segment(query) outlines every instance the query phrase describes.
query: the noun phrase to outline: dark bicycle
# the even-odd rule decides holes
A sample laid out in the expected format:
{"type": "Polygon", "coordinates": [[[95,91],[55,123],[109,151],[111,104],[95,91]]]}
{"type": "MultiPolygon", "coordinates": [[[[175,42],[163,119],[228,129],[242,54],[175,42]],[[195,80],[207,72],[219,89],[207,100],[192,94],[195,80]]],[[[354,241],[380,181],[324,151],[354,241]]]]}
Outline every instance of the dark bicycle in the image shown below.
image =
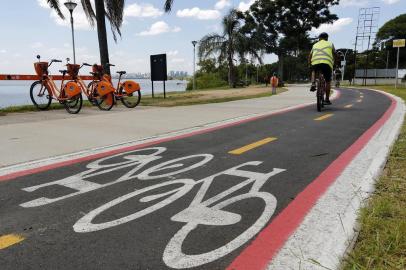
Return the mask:
{"type": "Polygon", "coordinates": [[[323,74],[321,73],[323,72],[318,72],[318,74],[316,74],[316,90],[317,106],[317,110],[319,113],[324,106],[325,97],[326,93],[326,88],[327,84],[323,74]]]}

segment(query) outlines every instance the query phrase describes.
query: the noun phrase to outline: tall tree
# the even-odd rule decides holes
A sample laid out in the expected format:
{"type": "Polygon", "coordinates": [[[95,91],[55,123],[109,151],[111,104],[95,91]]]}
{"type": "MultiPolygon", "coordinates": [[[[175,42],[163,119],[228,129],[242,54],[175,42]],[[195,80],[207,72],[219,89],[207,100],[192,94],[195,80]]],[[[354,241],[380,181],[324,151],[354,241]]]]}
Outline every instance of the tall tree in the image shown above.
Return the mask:
{"type": "Polygon", "coordinates": [[[235,70],[234,61],[235,61],[234,57],[239,56],[242,60],[246,52],[256,57],[261,61],[260,55],[254,49],[258,46],[251,41],[241,30],[241,23],[237,11],[233,9],[223,19],[222,24],[223,32],[222,34],[214,33],[204,36],[199,43],[199,58],[204,59],[210,56],[214,55],[218,56],[219,63],[227,62],[228,68],[228,81],[231,88],[236,86],[235,70]]]}
{"type": "MultiPolygon", "coordinates": [[[[378,66],[388,61],[389,68],[393,68],[396,66],[397,56],[397,48],[393,48],[393,39],[406,39],[406,14],[402,14],[386,22],[378,31],[376,38],[376,42],[375,47],[378,47],[385,51],[379,53],[378,57],[380,60],[378,66]]],[[[401,67],[406,67],[406,50],[401,48],[400,50],[399,65],[401,67]]]]}
{"type": "Polygon", "coordinates": [[[267,53],[273,53],[277,54],[279,61],[278,75],[283,78],[283,65],[285,56],[294,53],[303,48],[303,44],[308,45],[302,41],[307,38],[307,34],[312,28],[316,28],[325,23],[331,23],[339,17],[331,13],[329,9],[333,6],[339,4],[339,0],[317,0],[307,1],[285,0],[276,0],[272,1],[266,0],[257,0],[244,15],[249,28],[256,33],[262,35],[263,42],[267,53]],[[255,28],[260,27],[259,31],[255,28]]]}
{"type": "MultiPolygon", "coordinates": [[[[94,0],[95,6],[95,12],[92,6],[91,0],[81,0],[82,7],[91,25],[94,26],[96,22],[98,36],[100,57],[101,63],[105,68],[106,73],[110,73],[110,68],[105,64],[109,63],[109,58],[107,37],[105,17],[109,20],[114,40],[117,43],[117,33],[121,38],[121,32],[120,30],[123,22],[124,12],[125,0],[94,0]]],[[[55,10],[60,17],[64,20],[64,17],[61,11],[59,0],[47,0],[50,7],[55,10]]],[[[166,12],[170,11],[173,4],[173,0],[166,0],[164,4],[164,8],[166,12]]]]}
{"type": "Polygon", "coordinates": [[[393,19],[386,22],[379,30],[376,36],[378,42],[379,41],[406,38],[406,14],[402,14],[393,19]]]}

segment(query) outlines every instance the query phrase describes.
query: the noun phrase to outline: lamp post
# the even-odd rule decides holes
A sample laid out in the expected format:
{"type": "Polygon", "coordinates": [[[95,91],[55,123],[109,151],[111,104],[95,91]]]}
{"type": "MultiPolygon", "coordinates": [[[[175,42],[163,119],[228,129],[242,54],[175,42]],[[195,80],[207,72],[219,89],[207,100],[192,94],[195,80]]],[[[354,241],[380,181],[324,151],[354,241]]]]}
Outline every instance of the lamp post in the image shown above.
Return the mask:
{"type": "Polygon", "coordinates": [[[345,53],[345,54],[340,51],[338,51],[339,55],[340,53],[342,57],[343,56],[342,68],[341,72],[342,70],[341,78],[342,76],[341,80],[343,83],[344,79],[345,70],[346,62],[346,56],[349,50],[348,48],[345,53]]]}
{"type": "Polygon", "coordinates": [[[73,54],[74,64],[76,64],[75,48],[74,35],[73,17],[73,11],[76,7],[78,5],[74,2],[70,0],[69,1],[64,3],[64,4],[69,11],[70,13],[71,22],[72,38],[73,54]]]}
{"type": "Polygon", "coordinates": [[[194,47],[193,52],[193,90],[196,90],[196,80],[195,76],[196,70],[195,71],[196,66],[195,59],[196,54],[195,52],[196,44],[199,42],[195,41],[192,41],[193,49],[194,47]]]}

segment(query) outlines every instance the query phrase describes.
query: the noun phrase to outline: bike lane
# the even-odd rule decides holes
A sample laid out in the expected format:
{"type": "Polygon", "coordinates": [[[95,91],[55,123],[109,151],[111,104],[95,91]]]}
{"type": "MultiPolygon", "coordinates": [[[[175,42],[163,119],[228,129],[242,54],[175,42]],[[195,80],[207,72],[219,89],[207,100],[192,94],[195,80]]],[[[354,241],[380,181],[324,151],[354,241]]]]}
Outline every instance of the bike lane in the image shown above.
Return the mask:
{"type": "MultiPolygon", "coordinates": [[[[320,114],[316,112],[313,105],[293,111],[261,118],[209,132],[147,146],[148,150],[134,150],[113,156],[83,161],[11,179],[4,178],[0,185],[0,235],[15,233],[23,236],[25,240],[0,252],[0,260],[7,269],[53,269],[71,269],[75,267],[90,269],[157,269],[178,268],[223,269],[229,266],[236,269],[257,269],[276,252],[278,245],[269,246],[269,242],[283,244],[283,234],[285,238],[301,219],[291,220],[289,215],[275,228],[274,224],[295,201],[296,197],[319,177],[321,173],[382,117],[391,105],[392,101],[380,93],[362,90],[345,90],[332,107],[320,114]],[[269,240],[271,234],[277,241],[269,240]]],[[[311,195],[307,200],[308,208],[313,204],[311,195]]]]}

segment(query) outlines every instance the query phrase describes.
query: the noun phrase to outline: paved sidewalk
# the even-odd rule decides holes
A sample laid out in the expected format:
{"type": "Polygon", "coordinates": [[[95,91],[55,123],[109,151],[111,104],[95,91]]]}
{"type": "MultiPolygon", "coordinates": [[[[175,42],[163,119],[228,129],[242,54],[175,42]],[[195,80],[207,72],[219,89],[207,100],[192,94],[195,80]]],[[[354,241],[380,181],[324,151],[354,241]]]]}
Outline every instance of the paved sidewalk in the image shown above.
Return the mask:
{"type": "Polygon", "coordinates": [[[101,147],[168,133],[234,118],[269,112],[296,105],[314,101],[314,95],[308,91],[306,86],[292,85],[289,90],[276,96],[220,103],[167,108],[149,107],[141,107],[131,110],[118,107],[109,112],[102,112],[95,108],[84,108],[79,115],[68,115],[64,110],[10,114],[6,116],[0,117],[0,168],[7,166],[40,159],[101,147]]]}

